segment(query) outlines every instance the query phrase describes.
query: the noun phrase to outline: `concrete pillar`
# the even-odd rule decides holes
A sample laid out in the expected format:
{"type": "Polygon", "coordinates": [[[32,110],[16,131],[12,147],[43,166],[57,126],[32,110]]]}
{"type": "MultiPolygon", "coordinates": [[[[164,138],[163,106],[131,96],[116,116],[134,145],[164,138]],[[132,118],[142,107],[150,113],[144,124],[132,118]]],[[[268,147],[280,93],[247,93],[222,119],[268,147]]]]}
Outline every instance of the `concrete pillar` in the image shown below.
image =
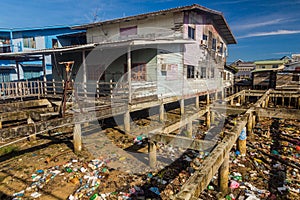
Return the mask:
{"type": "Polygon", "coordinates": [[[165,104],[161,103],[159,109],[159,121],[162,122],[164,121],[164,105],[165,104]]]}
{"type": "Polygon", "coordinates": [[[180,114],[183,115],[185,111],[184,108],[184,99],[181,99],[180,102],[180,114]]]}
{"type": "Polygon", "coordinates": [[[264,108],[265,108],[265,101],[262,101],[261,107],[264,108]]]}
{"type": "Polygon", "coordinates": [[[0,119],[0,129],[2,129],[2,121],[0,119]]]}
{"type": "Polygon", "coordinates": [[[256,115],[254,113],[252,116],[252,127],[255,127],[256,123],[256,115]]]}
{"type": "Polygon", "coordinates": [[[241,104],[241,96],[239,96],[238,99],[238,103],[241,104]]]}
{"type": "Polygon", "coordinates": [[[196,96],[195,99],[195,105],[196,109],[199,109],[199,96],[196,96]]]}
{"type": "Polygon", "coordinates": [[[291,95],[289,98],[288,106],[290,109],[291,103],[291,95]]]}
{"type": "Polygon", "coordinates": [[[156,146],[155,142],[151,141],[149,141],[148,144],[149,160],[149,165],[151,168],[155,168],[156,166],[157,157],[156,156],[156,146]]]}
{"type": "MultiPolygon", "coordinates": [[[[35,123],[30,116],[29,116],[27,120],[27,124],[34,124],[35,123]]],[[[30,141],[35,141],[36,139],[36,135],[31,135],[33,136],[30,136],[29,140],[30,138],[30,141]]]]}
{"type": "Polygon", "coordinates": [[[300,109],[300,97],[298,97],[298,109],[300,109]]]}
{"type": "Polygon", "coordinates": [[[252,124],[253,120],[252,117],[252,113],[250,113],[249,117],[248,115],[247,128],[247,132],[249,136],[252,134],[252,124]]]}
{"type": "Polygon", "coordinates": [[[127,110],[124,115],[124,129],[125,133],[130,133],[130,114],[129,110],[127,110]]]}
{"type": "Polygon", "coordinates": [[[218,99],[218,95],[217,90],[214,95],[214,100],[216,101],[218,99]]]}
{"type": "Polygon", "coordinates": [[[187,125],[187,136],[188,138],[192,138],[193,128],[192,121],[189,121],[187,125]]]}
{"type": "Polygon", "coordinates": [[[218,174],[218,182],[220,191],[222,194],[226,194],[228,193],[228,189],[229,173],[229,154],[227,151],[225,154],[224,160],[222,164],[219,169],[218,174]]]}
{"type": "Polygon", "coordinates": [[[82,145],[81,130],[81,124],[79,123],[75,123],[73,136],[74,150],[76,152],[80,152],[82,149],[82,145]]]}
{"type": "Polygon", "coordinates": [[[215,122],[215,112],[213,111],[212,110],[210,114],[211,116],[211,124],[214,124],[215,122]]]}
{"type": "Polygon", "coordinates": [[[206,122],[207,128],[210,128],[211,126],[211,119],[210,112],[209,110],[206,114],[206,122]]]}
{"type": "Polygon", "coordinates": [[[234,100],[233,97],[230,101],[230,105],[233,105],[234,104],[234,100]]]}
{"type": "Polygon", "coordinates": [[[211,104],[210,103],[210,100],[209,93],[207,93],[206,100],[207,105],[211,104]]]}
{"type": "Polygon", "coordinates": [[[223,101],[225,97],[225,92],[223,87],[221,91],[221,97],[223,101]]]}
{"type": "Polygon", "coordinates": [[[282,106],[284,106],[284,95],[282,98],[282,106]]]}

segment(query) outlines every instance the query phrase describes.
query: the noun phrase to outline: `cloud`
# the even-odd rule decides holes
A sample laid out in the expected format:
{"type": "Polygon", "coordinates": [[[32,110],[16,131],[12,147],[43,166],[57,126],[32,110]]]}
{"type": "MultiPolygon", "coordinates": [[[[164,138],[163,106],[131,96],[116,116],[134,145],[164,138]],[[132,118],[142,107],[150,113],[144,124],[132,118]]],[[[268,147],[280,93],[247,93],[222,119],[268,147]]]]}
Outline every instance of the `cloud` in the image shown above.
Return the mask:
{"type": "Polygon", "coordinates": [[[269,25],[273,25],[289,21],[293,21],[292,20],[288,20],[283,18],[277,18],[279,19],[274,19],[266,21],[253,23],[247,24],[247,23],[243,25],[236,25],[236,29],[248,29],[260,27],[269,25]]]}
{"type": "Polygon", "coordinates": [[[278,55],[284,55],[291,54],[291,52],[276,52],[271,54],[278,55]]]}
{"type": "Polygon", "coordinates": [[[300,30],[276,30],[278,31],[262,32],[252,33],[237,37],[239,39],[245,38],[256,37],[266,36],[281,35],[298,34],[300,33],[300,30]]]}

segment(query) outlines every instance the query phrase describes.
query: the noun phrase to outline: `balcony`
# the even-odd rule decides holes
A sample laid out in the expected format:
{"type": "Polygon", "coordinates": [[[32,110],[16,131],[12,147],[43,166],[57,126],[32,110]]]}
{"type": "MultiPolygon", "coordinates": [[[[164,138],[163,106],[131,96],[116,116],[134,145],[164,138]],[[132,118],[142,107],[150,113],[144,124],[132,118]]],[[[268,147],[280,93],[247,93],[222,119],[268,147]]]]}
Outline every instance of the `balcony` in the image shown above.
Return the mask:
{"type": "Polygon", "coordinates": [[[11,52],[11,45],[9,44],[0,44],[0,53],[7,53],[11,52]]]}

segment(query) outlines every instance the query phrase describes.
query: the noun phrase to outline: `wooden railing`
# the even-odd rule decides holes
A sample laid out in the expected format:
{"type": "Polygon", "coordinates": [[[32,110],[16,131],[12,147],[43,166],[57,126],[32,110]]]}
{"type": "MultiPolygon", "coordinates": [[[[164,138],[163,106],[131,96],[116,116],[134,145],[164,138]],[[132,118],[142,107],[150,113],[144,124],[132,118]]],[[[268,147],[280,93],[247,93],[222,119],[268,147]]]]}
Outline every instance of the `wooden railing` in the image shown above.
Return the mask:
{"type": "MultiPolygon", "coordinates": [[[[57,97],[62,97],[64,89],[65,82],[52,80],[53,81],[42,82],[44,81],[30,81],[8,82],[4,82],[0,83],[0,99],[13,98],[20,97],[39,96],[48,97],[52,96],[57,97]]],[[[76,82],[72,81],[73,90],[78,97],[91,97],[96,98],[107,97],[111,99],[113,98],[117,100],[128,101],[129,91],[127,82],[113,82],[112,80],[108,82],[89,82],[85,83],[81,82],[76,82]]],[[[157,84],[154,82],[147,82],[143,83],[132,83],[132,95],[133,99],[139,98],[143,98],[149,96],[157,96],[157,84]]]]}

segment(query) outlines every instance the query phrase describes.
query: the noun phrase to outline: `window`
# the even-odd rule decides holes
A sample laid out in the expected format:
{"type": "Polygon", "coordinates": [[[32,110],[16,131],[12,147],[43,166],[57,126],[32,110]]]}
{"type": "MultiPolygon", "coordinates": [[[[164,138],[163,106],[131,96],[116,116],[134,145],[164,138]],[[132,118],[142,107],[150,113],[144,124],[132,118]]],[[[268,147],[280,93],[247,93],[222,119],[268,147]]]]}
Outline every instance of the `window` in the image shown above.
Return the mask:
{"type": "Polygon", "coordinates": [[[201,78],[206,78],[206,67],[201,67],[201,78]]]}
{"type": "Polygon", "coordinates": [[[190,65],[188,65],[187,68],[187,78],[195,78],[195,67],[190,65]]]}
{"type": "Polygon", "coordinates": [[[223,54],[223,48],[224,44],[221,42],[220,44],[219,53],[222,54],[223,54]]]}
{"type": "Polygon", "coordinates": [[[208,36],[205,34],[203,34],[202,39],[204,40],[208,40],[208,36]]]}
{"type": "Polygon", "coordinates": [[[120,28],[120,36],[126,36],[133,35],[137,35],[137,26],[131,26],[133,27],[120,28]]]}
{"type": "Polygon", "coordinates": [[[188,27],[188,38],[195,39],[195,29],[191,27],[188,27]]]}
{"type": "Polygon", "coordinates": [[[299,80],[299,75],[295,74],[297,75],[293,75],[292,77],[292,81],[296,81],[299,82],[300,78],[299,80]]]}
{"type": "Polygon", "coordinates": [[[33,37],[29,38],[23,38],[24,49],[25,48],[36,48],[36,45],[35,38],[33,37]]]}
{"type": "Polygon", "coordinates": [[[214,68],[210,68],[212,69],[209,71],[211,71],[211,75],[210,78],[214,78],[214,68]]]}
{"type": "Polygon", "coordinates": [[[273,65],[272,68],[278,68],[278,65],[273,65]]]}
{"type": "Polygon", "coordinates": [[[265,66],[261,66],[262,69],[265,69],[265,66]]]}
{"type": "Polygon", "coordinates": [[[212,50],[216,50],[216,39],[214,37],[212,40],[212,50]]]}
{"type": "Polygon", "coordinates": [[[58,46],[58,40],[56,39],[52,39],[52,46],[53,48],[57,48],[58,46]]]}

